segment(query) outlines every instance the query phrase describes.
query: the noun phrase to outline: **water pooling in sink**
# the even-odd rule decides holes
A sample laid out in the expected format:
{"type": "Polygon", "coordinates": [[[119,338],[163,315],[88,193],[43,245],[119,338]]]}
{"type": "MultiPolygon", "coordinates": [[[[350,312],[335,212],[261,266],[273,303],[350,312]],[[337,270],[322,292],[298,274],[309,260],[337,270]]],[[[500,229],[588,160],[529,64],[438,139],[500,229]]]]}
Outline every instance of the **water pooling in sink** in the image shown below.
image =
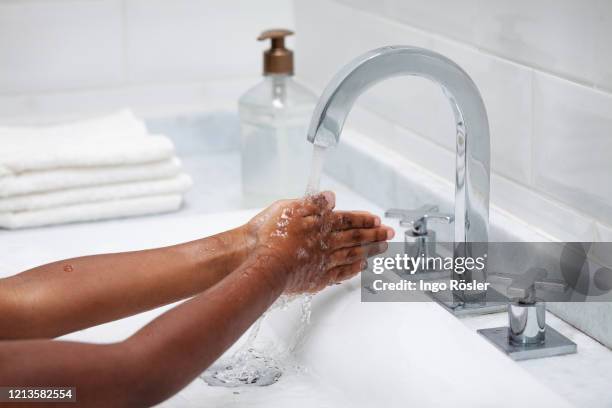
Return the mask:
{"type": "Polygon", "coordinates": [[[290,301],[287,297],[283,296],[271,306],[270,310],[262,315],[252,326],[244,345],[243,345],[230,357],[217,362],[201,375],[202,379],[211,386],[234,387],[252,385],[263,386],[275,383],[282,374],[283,371],[276,359],[277,357],[267,356],[263,353],[255,349],[255,345],[261,326],[263,320],[269,311],[280,307],[282,309],[290,301]]]}
{"type": "MultiPolygon", "coordinates": [[[[285,368],[282,362],[287,359],[286,353],[291,353],[301,344],[307,327],[310,322],[312,295],[307,295],[292,297],[282,295],[271,307],[270,310],[260,317],[252,326],[244,345],[228,358],[217,362],[202,374],[201,378],[211,386],[233,387],[248,386],[266,386],[275,383],[281,376],[285,368]],[[290,348],[284,352],[277,350],[270,356],[256,349],[255,345],[263,320],[268,312],[277,308],[284,309],[288,304],[297,299],[302,299],[302,310],[301,321],[290,348]]],[[[326,148],[314,144],[310,176],[305,195],[312,195],[319,191],[320,179],[323,167],[326,148]]]]}

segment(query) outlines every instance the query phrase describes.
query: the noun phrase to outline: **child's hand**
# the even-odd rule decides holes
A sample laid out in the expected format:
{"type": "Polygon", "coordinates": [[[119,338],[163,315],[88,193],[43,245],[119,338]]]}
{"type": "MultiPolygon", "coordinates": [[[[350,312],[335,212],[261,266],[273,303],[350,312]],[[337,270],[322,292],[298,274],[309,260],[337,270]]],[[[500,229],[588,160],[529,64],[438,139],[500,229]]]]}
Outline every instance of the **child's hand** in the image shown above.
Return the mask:
{"type": "Polygon", "coordinates": [[[278,201],[253,218],[245,227],[246,235],[252,253],[274,258],[281,262],[286,271],[285,293],[316,292],[331,284],[350,278],[365,268],[367,257],[384,252],[388,246],[385,241],[393,237],[394,233],[390,227],[382,226],[378,217],[367,212],[333,211],[336,196],[331,192],[325,192],[301,199],[278,201]]]}

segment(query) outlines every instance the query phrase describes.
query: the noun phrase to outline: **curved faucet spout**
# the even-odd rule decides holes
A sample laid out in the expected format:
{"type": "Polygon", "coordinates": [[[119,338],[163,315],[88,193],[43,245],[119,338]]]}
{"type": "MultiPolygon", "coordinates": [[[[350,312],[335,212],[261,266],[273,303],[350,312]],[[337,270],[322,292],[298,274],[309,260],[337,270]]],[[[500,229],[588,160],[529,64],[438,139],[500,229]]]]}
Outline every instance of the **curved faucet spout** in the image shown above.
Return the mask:
{"type": "MultiPolygon", "coordinates": [[[[407,46],[390,46],[373,50],[353,60],[336,75],[324,91],[314,111],[308,134],[308,140],[314,144],[327,147],[337,145],[346,118],[358,96],[370,87],[379,82],[391,77],[410,75],[425,77],[440,85],[450,102],[454,112],[456,127],[455,230],[455,256],[465,255],[465,243],[475,242],[484,243],[488,242],[489,187],[490,181],[490,140],[488,122],[485,107],[477,87],[471,79],[457,64],[445,57],[429,50],[407,46]]],[[[465,279],[471,278],[466,274],[465,279]]]]}

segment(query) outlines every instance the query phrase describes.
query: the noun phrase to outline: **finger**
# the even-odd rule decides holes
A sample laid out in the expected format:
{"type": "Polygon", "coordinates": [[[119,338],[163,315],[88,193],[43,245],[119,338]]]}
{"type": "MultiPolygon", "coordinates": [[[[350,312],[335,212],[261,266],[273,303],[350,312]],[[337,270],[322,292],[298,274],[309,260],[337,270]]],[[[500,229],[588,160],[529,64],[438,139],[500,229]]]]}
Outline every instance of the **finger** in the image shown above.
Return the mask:
{"type": "Polygon", "coordinates": [[[316,231],[322,233],[322,237],[328,235],[332,230],[332,223],[326,215],[328,214],[314,214],[302,218],[302,224],[305,230],[313,232],[316,231]]]}
{"type": "Polygon", "coordinates": [[[314,201],[307,197],[300,201],[297,210],[298,215],[304,217],[308,217],[320,213],[319,207],[314,201]]]}
{"type": "Polygon", "coordinates": [[[337,277],[336,282],[337,283],[353,278],[356,275],[368,268],[368,260],[363,260],[353,264],[348,268],[341,270],[337,277]]]}
{"type": "Polygon", "coordinates": [[[330,256],[329,263],[329,267],[332,268],[342,265],[351,264],[358,261],[366,259],[367,253],[367,249],[365,245],[363,246],[355,246],[347,248],[342,248],[334,251],[330,256]]]}
{"type": "Polygon", "coordinates": [[[302,224],[305,230],[311,231],[312,230],[319,230],[321,226],[322,223],[322,219],[321,215],[317,214],[312,214],[314,215],[309,215],[302,218],[302,224]]]}
{"type": "Polygon", "coordinates": [[[381,241],[383,242],[372,243],[374,244],[369,244],[366,246],[367,250],[367,255],[366,253],[367,258],[368,258],[385,253],[388,249],[389,244],[385,241],[381,241]]]}
{"type": "Polygon", "coordinates": [[[336,284],[353,277],[361,271],[366,269],[368,265],[367,260],[361,260],[350,264],[339,266],[328,270],[325,277],[315,283],[304,292],[309,293],[317,293],[324,289],[328,286],[336,284]]]}
{"type": "Polygon", "coordinates": [[[367,268],[367,260],[361,260],[351,264],[338,266],[329,271],[329,275],[330,279],[328,284],[335,284],[349,279],[353,277],[359,273],[367,268]]]}
{"type": "Polygon", "coordinates": [[[388,248],[388,243],[384,241],[374,243],[335,250],[330,256],[329,265],[330,267],[334,267],[342,265],[351,264],[369,257],[384,253],[388,248]]]}
{"type": "Polygon", "coordinates": [[[380,218],[377,216],[368,212],[362,211],[338,211],[334,213],[333,220],[333,230],[344,230],[354,228],[370,228],[380,226],[381,222],[380,218]]]}
{"type": "Polygon", "coordinates": [[[385,226],[366,229],[353,229],[333,232],[330,242],[330,246],[335,249],[349,247],[374,242],[384,241],[393,237],[393,230],[385,226]]]}

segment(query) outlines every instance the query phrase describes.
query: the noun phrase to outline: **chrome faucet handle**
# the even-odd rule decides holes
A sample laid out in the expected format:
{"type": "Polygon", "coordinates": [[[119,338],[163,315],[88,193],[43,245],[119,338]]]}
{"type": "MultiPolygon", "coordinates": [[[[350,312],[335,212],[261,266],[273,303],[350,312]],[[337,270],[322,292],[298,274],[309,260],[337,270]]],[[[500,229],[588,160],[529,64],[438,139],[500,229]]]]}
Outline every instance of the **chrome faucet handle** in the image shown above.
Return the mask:
{"type": "Polygon", "coordinates": [[[399,218],[400,220],[399,224],[403,227],[407,227],[411,228],[413,234],[417,236],[428,234],[427,221],[429,220],[445,222],[449,224],[455,220],[453,214],[439,213],[439,207],[435,205],[426,204],[414,210],[396,209],[390,209],[385,212],[385,216],[389,218],[399,218]]]}
{"type": "Polygon", "coordinates": [[[421,217],[425,214],[438,211],[438,206],[434,205],[426,204],[414,210],[398,209],[393,208],[385,211],[385,217],[389,218],[410,219],[421,217]]]}
{"type": "MultiPolygon", "coordinates": [[[[426,204],[414,210],[394,209],[390,209],[385,212],[385,216],[391,218],[400,218],[399,226],[410,228],[404,232],[404,253],[413,257],[422,256],[429,257],[437,254],[436,241],[436,232],[428,229],[428,220],[445,222],[449,224],[453,222],[454,216],[450,214],[442,213],[438,212],[439,208],[435,205],[426,204]]],[[[431,271],[427,268],[423,268],[422,272],[431,271]]]]}
{"type": "Polygon", "coordinates": [[[508,306],[509,330],[509,340],[511,344],[522,345],[544,344],[546,337],[546,325],[545,320],[546,306],[546,302],[541,300],[536,297],[538,287],[555,290],[561,288],[565,288],[564,284],[553,280],[547,280],[547,271],[543,268],[531,268],[525,273],[514,278],[507,290],[507,295],[515,298],[508,306]]]}
{"type": "Polygon", "coordinates": [[[428,230],[427,226],[427,222],[431,220],[432,221],[442,222],[450,224],[454,221],[454,217],[452,214],[444,213],[439,213],[435,212],[431,213],[427,212],[418,217],[410,219],[404,219],[400,220],[400,226],[405,227],[411,227],[416,234],[417,231],[421,231],[426,234],[428,230]]]}
{"type": "Polygon", "coordinates": [[[535,286],[536,282],[541,281],[546,277],[546,271],[541,268],[533,268],[523,274],[521,274],[514,278],[507,289],[507,294],[512,298],[518,298],[521,303],[535,303],[536,299],[536,291],[535,286]]]}
{"type": "Polygon", "coordinates": [[[424,216],[429,213],[438,212],[438,206],[429,204],[426,204],[414,210],[398,209],[390,209],[385,212],[385,217],[392,218],[400,218],[400,226],[411,228],[412,234],[418,236],[427,234],[427,225],[424,216]]]}
{"type": "Polygon", "coordinates": [[[546,324],[546,302],[536,298],[536,290],[538,286],[548,289],[557,290],[565,286],[558,281],[547,279],[547,271],[542,268],[531,268],[525,273],[519,276],[509,274],[495,275],[500,280],[509,280],[508,294],[513,294],[519,297],[507,304],[508,322],[508,327],[499,327],[479,330],[477,331],[515,360],[545,357],[557,355],[576,353],[577,347],[575,343],[546,324]]]}
{"type": "Polygon", "coordinates": [[[560,279],[555,279],[547,278],[547,273],[545,269],[541,268],[532,268],[526,273],[519,275],[503,273],[493,274],[489,276],[489,281],[497,281],[503,283],[508,284],[507,295],[511,298],[516,299],[522,303],[536,303],[536,294],[538,290],[544,290],[557,293],[564,293],[567,289],[567,283],[560,279]]]}

